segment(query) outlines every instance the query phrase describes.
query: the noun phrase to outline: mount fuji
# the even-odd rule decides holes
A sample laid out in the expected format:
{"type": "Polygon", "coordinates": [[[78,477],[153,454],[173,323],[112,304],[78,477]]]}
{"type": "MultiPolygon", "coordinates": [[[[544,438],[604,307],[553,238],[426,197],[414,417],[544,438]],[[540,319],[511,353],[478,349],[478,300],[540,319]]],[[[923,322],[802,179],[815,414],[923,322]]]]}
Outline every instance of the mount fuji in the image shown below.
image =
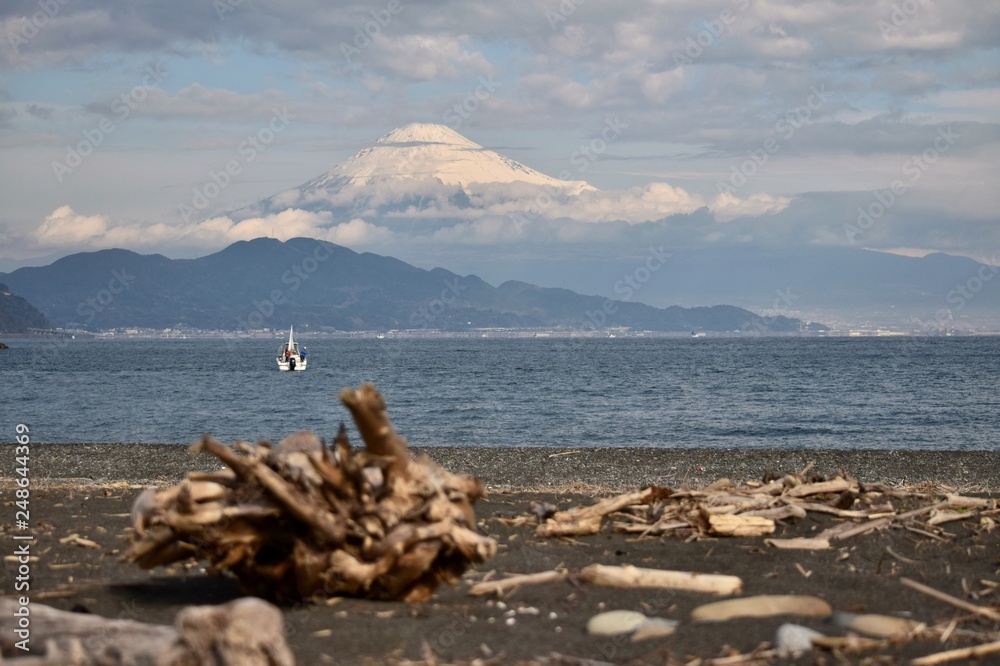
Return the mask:
{"type": "Polygon", "coordinates": [[[239,220],[277,214],[290,209],[314,212],[323,211],[333,213],[333,219],[377,219],[391,224],[403,218],[465,221],[490,216],[508,216],[538,209],[540,205],[555,213],[583,197],[598,195],[600,191],[585,181],[556,179],[476,143],[444,125],[427,123],[412,123],[388,133],[323,174],[297,187],[277,194],[231,214],[232,219],[239,220]]]}
{"type": "Polygon", "coordinates": [[[393,131],[381,137],[371,146],[363,149],[325,174],[296,189],[308,193],[324,190],[328,192],[352,189],[359,190],[385,184],[396,185],[412,181],[435,180],[444,185],[462,188],[476,184],[501,183],[525,183],[564,190],[574,194],[593,187],[582,181],[559,181],[473,142],[450,128],[437,124],[413,123],[393,131]]]}

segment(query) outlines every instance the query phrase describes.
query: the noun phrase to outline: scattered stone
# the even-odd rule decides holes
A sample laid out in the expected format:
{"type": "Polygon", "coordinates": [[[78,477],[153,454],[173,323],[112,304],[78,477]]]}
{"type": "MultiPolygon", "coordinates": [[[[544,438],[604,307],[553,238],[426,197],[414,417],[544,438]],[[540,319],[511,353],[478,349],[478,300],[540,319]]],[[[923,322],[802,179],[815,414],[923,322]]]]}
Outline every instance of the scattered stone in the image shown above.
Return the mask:
{"type": "MultiPolygon", "coordinates": [[[[155,664],[165,666],[239,664],[243,666],[293,666],[296,660],[288,644],[282,610],[261,599],[245,597],[217,606],[187,606],[178,612],[172,626],[149,624],[128,619],[108,618],[89,613],[67,612],[37,603],[31,605],[31,656],[2,662],[27,666],[66,666],[70,664],[155,664]]],[[[13,599],[0,599],[0,631],[5,636],[13,636],[18,623],[15,613],[19,603],[13,599]]]]}
{"type": "Polygon", "coordinates": [[[679,623],[676,621],[663,618],[654,617],[648,619],[640,624],[635,630],[630,639],[633,642],[639,642],[645,640],[664,637],[674,634],[679,623]]]}
{"type": "Polygon", "coordinates": [[[531,511],[537,518],[539,522],[543,522],[554,515],[558,511],[558,507],[554,504],[542,501],[532,501],[529,506],[531,511]]]}
{"type": "Polygon", "coordinates": [[[822,633],[801,625],[790,623],[784,623],[777,629],[774,641],[776,650],[782,658],[795,658],[813,649],[812,639],[825,637],[822,633]]]}
{"type": "Polygon", "coordinates": [[[644,614],[636,611],[616,610],[600,613],[591,617],[587,624],[587,630],[590,635],[613,636],[631,633],[648,620],[644,614]]]}

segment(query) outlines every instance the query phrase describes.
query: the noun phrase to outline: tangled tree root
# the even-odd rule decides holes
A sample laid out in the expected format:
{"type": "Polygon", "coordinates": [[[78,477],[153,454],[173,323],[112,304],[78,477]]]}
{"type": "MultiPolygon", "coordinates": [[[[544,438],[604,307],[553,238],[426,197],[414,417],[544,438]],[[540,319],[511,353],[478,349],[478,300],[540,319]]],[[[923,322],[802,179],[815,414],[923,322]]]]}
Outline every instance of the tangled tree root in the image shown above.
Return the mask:
{"type": "Polygon", "coordinates": [[[339,397],[350,411],[365,444],[364,451],[352,453],[343,424],[331,452],[313,432],[294,433],[277,444],[239,442],[228,448],[206,436],[191,449],[213,454],[229,467],[221,472],[191,473],[179,484],[159,491],[147,490],[137,499],[132,513],[136,539],[123,558],[147,569],[191,558],[210,561],[213,571],[230,570],[249,593],[266,598],[296,600],[342,595],[376,599],[417,601],[427,599],[441,582],[455,582],[471,563],[483,562],[496,554],[496,542],[477,533],[473,504],[484,492],[478,479],[451,474],[424,456],[413,461],[408,454],[406,441],[397,434],[387,415],[384,400],[371,383],[356,390],[344,388],[339,397]]]}

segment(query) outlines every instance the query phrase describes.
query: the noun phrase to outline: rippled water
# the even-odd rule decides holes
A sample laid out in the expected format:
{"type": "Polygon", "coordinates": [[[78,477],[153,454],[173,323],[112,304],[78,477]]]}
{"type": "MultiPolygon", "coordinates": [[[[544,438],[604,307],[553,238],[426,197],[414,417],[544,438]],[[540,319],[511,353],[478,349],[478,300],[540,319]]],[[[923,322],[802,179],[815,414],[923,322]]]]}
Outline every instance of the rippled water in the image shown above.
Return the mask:
{"type": "Polygon", "coordinates": [[[1000,338],[865,338],[861,339],[786,338],[446,339],[310,339],[309,371],[279,374],[273,359],[280,340],[162,340],[13,340],[9,351],[0,352],[1,441],[12,441],[16,422],[29,423],[35,442],[115,442],[188,443],[208,431],[221,440],[271,438],[305,427],[330,437],[348,416],[335,397],[340,388],[373,379],[386,397],[396,427],[416,445],[716,447],[947,449],[997,449],[1000,420],[1000,338]]]}

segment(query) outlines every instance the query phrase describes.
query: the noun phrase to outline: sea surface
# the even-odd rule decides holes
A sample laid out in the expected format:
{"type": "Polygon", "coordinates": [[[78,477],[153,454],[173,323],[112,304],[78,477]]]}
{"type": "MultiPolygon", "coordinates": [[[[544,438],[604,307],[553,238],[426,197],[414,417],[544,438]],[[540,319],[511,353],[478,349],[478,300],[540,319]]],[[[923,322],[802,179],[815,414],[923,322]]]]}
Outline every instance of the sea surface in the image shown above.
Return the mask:
{"type": "Polygon", "coordinates": [[[280,339],[142,339],[10,340],[11,350],[0,351],[0,441],[13,441],[17,422],[30,425],[32,442],[98,442],[191,443],[207,431],[222,441],[276,439],[300,429],[311,429],[330,439],[348,415],[336,397],[341,388],[373,380],[385,397],[397,429],[415,445],[587,447],[659,447],[997,450],[1000,446],[1000,338],[582,338],[310,339],[307,372],[279,373],[274,359],[280,339]]]}

